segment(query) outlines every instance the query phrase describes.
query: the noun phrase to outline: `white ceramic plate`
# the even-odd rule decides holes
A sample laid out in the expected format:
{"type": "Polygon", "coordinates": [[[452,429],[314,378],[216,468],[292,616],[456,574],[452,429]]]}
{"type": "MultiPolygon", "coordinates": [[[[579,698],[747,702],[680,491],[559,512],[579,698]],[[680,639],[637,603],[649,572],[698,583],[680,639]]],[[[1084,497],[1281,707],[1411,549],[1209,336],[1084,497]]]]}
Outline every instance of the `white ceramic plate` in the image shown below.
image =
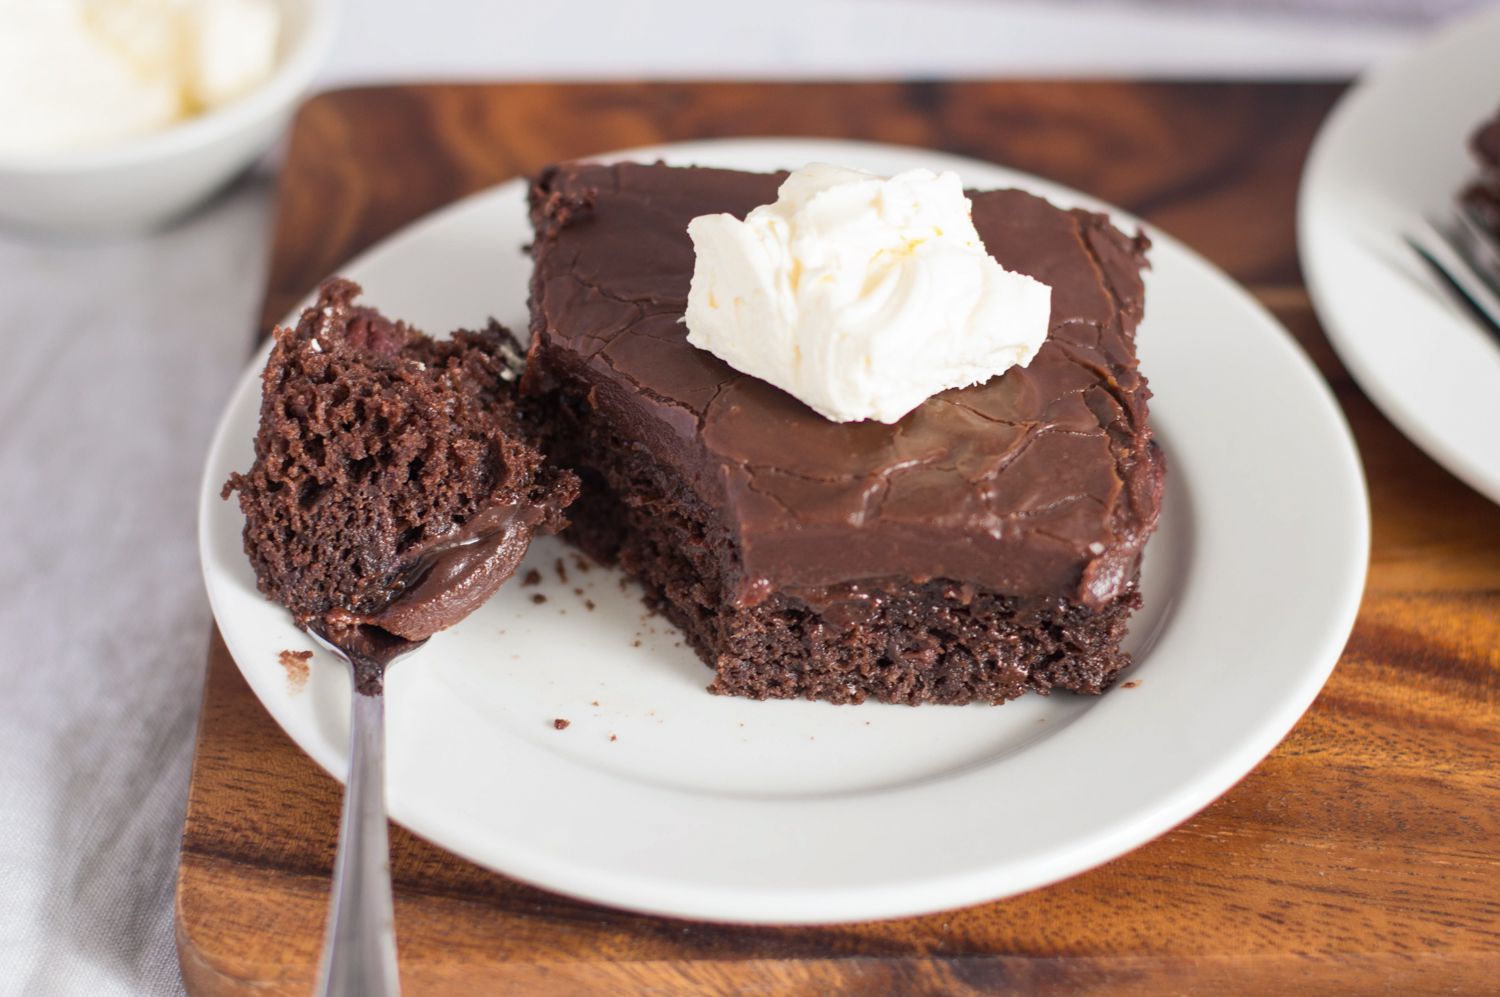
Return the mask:
{"type": "MultiPolygon", "coordinates": [[[[1144,570],[1145,605],[1132,626],[1133,684],[1098,698],[1032,695],[1001,707],[834,706],[805,702],[757,702],[707,695],[708,669],[606,569],[580,570],[559,540],[536,542],[527,561],[547,578],[539,589],[512,583],[476,614],[395,668],[389,678],[389,800],[392,817],[424,837],[492,869],[576,897],[654,913],[743,922],[826,922],[912,915],[997,898],[1059,880],[1120,855],[1189,817],[1239,780],[1286,734],[1328,677],[1353,622],[1367,562],[1368,520],[1361,468],[1340,412],[1317,373],[1273,319],[1228,279],[1168,237],[1157,239],[1139,348],[1155,394],[1152,414],[1169,462],[1166,506],[1144,570]],[[563,583],[553,566],[563,556],[570,573],[563,583]]],[[[232,397],[208,461],[201,499],[201,548],[207,586],[224,638],[250,685],[291,738],[336,777],[346,772],[348,678],[343,665],[320,652],[300,692],[277,663],[280,650],[312,647],[281,610],[260,598],[240,546],[241,515],[217,495],[228,472],[249,466],[258,405],[257,360],[232,397]]],[[[479,323],[490,315],[525,329],[526,224],[521,183],[510,182],[446,208],[344,268],[382,309],[435,331],[479,323]]],[[[1083,196],[1008,169],[920,150],[827,141],[753,140],[687,144],[632,152],[629,157],[769,170],[821,159],[890,173],[918,165],[956,169],[971,186],[1023,186],[1065,204],[1094,204],[1083,196]]]]}
{"type": "Polygon", "coordinates": [[[1466,149],[1469,135],[1500,107],[1500,8],[1493,7],[1446,29],[1405,59],[1369,76],[1345,96],[1320,131],[1304,175],[1299,204],[1300,256],[1314,305],[1339,355],[1365,392],[1412,441],[1470,486],[1500,503],[1500,347],[1469,318],[1403,241],[1403,234],[1421,232],[1425,219],[1447,212],[1455,194],[1478,169],[1466,149]]]}

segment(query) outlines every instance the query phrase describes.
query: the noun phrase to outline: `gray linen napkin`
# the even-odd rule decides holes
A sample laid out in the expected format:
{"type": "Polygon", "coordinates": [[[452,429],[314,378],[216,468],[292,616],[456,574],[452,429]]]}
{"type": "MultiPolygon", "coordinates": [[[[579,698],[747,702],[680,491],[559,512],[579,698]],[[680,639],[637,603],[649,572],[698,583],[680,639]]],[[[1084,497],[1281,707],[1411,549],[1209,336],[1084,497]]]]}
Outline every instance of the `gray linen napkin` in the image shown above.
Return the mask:
{"type": "Polygon", "coordinates": [[[196,558],[194,505],[206,446],[233,379],[247,359],[255,310],[262,291],[269,195],[267,182],[254,179],[165,233],[88,246],[0,237],[0,730],[0,994],[174,994],[182,992],[172,939],[172,891],[210,616],[196,558]]]}

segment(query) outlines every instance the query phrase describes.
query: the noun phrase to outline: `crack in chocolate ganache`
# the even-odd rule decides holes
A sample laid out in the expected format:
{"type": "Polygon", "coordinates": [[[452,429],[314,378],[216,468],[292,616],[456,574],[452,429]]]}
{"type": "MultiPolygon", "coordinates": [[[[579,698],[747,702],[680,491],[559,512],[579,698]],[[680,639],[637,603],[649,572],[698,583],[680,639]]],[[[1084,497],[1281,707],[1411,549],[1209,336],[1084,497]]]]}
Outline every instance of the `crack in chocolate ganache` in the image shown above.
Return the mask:
{"type": "Polygon", "coordinates": [[[1021,597],[1069,598],[1095,608],[1127,592],[1159,510],[1164,464],[1146,421],[1149,392],[1137,369],[1133,333],[1143,314],[1146,237],[1122,235],[1102,214],[1063,210],[1019,190],[971,193],[976,227],[992,255],[1005,267],[1031,276],[1053,287],[1049,337],[1032,363],[975,386],[935,395],[898,423],[830,423],[793,397],[687,344],[682,320],[694,259],[685,226],[696,215],[724,211],[739,216],[773,199],[782,176],[707,169],[670,169],[628,163],[612,165],[568,164],[546,171],[533,188],[532,364],[523,391],[549,391],[549,368],[589,385],[589,404],[681,475],[702,501],[721,511],[739,554],[727,598],[748,607],[779,591],[820,608],[835,605],[853,613],[888,586],[948,578],[1021,597]]]}

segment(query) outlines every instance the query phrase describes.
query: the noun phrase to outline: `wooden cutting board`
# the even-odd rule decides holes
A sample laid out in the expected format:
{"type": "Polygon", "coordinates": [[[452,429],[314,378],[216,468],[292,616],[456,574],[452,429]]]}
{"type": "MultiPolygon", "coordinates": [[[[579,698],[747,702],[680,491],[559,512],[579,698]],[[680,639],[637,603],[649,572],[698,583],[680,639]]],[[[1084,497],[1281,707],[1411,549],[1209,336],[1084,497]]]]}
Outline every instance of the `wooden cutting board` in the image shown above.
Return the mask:
{"type": "MultiPolygon", "coordinates": [[[[727,927],[628,914],[556,896],[483,870],[395,827],[392,858],[403,984],[409,994],[826,992],[1417,993],[1493,991],[1500,983],[1500,511],[1431,462],[1376,412],[1336,360],[1311,311],[1294,252],[1294,198],[1300,168],[1315,130],[1341,88],[1331,85],[1049,83],[398,87],[342,91],[312,99],[297,118],[284,171],[262,332],[325,276],[371,242],[456,197],[566,157],[663,141],[726,135],[838,136],[928,146],[1030,170],[1122,205],[1190,244],[1246,285],[1290,327],[1333,385],[1356,434],[1370,480],[1374,537],[1369,583],[1353,636],[1326,690],[1284,743],[1227,796],[1166,836],[1088,874],[1017,898],[942,915],[882,923],[804,928],[727,927]]],[[[338,824],[340,789],[289,741],[254,698],[214,635],[184,836],[177,899],[177,933],[184,978],[191,994],[306,994],[314,979],[338,824]]],[[[1204,371],[1238,392],[1233,371],[1204,371]]],[[[1298,585],[1297,564],[1286,564],[1286,585],[1298,585]]]]}

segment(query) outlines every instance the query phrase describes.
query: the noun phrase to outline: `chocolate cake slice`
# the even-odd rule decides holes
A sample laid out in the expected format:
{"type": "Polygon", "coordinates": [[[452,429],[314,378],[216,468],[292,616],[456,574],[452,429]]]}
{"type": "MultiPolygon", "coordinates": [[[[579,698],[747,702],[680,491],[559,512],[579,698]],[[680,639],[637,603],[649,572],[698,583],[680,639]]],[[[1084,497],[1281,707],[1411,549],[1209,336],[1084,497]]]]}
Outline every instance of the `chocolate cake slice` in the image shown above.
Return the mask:
{"type": "Polygon", "coordinates": [[[245,517],[244,546],[263,594],[289,609],[297,623],[347,650],[363,641],[387,649],[404,649],[463,618],[491,595],[514,571],[535,532],[556,532],[564,526],[563,510],[577,494],[576,477],[547,465],[516,402],[514,365],[521,357],[509,333],[497,325],[438,341],[355,302],[358,285],[337,278],[324,284],[315,305],[304,311],[295,328],[279,328],[263,377],[261,416],[252,468],[229,478],[222,495],[236,492],[245,517]]]}
{"type": "Polygon", "coordinates": [[[1470,147],[1480,166],[1480,176],[1462,193],[1462,200],[1475,218],[1500,240],[1500,112],[1478,129],[1471,138],[1470,147]]]}
{"type": "Polygon", "coordinates": [[[695,258],[686,225],[697,215],[727,211],[739,217],[775,197],[782,175],[624,163],[612,166],[568,163],[545,170],[531,189],[534,271],[531,289],[532,340],[522,394],[541,415],[549,453],[584,481],[569,536],[598,558],[619,561],[715,671],[711,691],[755,697],[802,697],[840,702],[1003,702],[1028,690],[1102,692],[1129,660],[1119,645],[1136,606],[1140,556],[1158,518],[1164,465],[1147,421],[1148,389],[1137,368],[1133,333],[1143,313],[1146,238],[1121,234],[1103,215],[1062,209],[1015,189],[971,194],[974,223],[999,264],[1052,285],[1049,337],[1029,367],[930,398],[898,423],[831,423],[785,393],[688,344],[682,320],[695,258]]]}

